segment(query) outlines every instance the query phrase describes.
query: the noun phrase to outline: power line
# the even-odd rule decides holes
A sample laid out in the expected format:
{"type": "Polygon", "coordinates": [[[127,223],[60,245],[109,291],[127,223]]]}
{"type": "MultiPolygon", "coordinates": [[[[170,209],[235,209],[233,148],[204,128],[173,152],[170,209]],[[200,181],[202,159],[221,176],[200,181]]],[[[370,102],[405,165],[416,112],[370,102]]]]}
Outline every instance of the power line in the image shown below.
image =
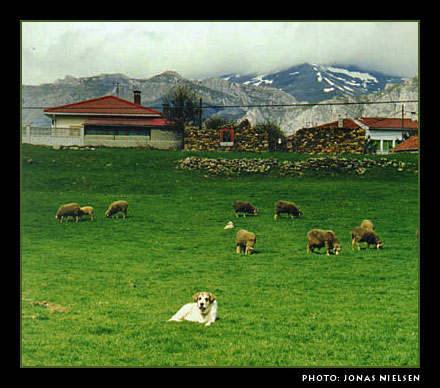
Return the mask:
{"type": "Polygon", "coordinates": [[[382,104],[405,103],[415,103],[419,100],[402,100],[400,101],[392,101],[370,102],[358,102],[324,103],[306,103],[284,104],[270,104],[248,105],[214,105],[206,106],[203,108],[225,108],[248,107],[296,107],[319,106],[325,106],[348,105],[363,105],[382,104]]]}
{"type": "MultiPolygon", "coordinates": [[[[418,100],[401,100],[397,101],[388,101],[366,102],[343,102],[321,103],[304,103],[282,104],[264,104],[242,105],[207,105],[201,106],[202,109],[217,108],[260,108],[265,107],[269,108],[274,107],[301,107],[324,106],[333,106],[356,105],[364,105],[387,104],[410,103],[418,103],[418,100]]],[[[94,107],[89,106],[85,108],[83,107],[69,107],[68,110],[83,109],[96,109],[103,110],[110,109],[115,110],[119,109],[124,110],[131,110],[137,108],[125,107],[94,107]]],[[[22,106],[22,109],[55,109],[56,107],[31,107],[22,106]]],[[[160,108],[163,106],[151,106],[148,108],[160,108]]],[[[184,108],[182,107],[172,107],[175,108],[184,108]]]]}

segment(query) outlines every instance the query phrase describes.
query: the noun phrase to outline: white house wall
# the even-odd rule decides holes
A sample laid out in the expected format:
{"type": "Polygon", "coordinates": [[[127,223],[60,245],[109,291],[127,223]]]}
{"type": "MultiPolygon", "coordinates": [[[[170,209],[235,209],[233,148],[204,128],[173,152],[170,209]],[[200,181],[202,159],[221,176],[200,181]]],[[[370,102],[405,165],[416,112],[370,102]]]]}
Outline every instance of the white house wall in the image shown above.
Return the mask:
{"type": "Polygon", "coordinates": [[[370,137],[371,140],[376,140],[380,141],[380,146],[376,153],[388,153],[388,151],[384,151],[383,141],[393,141],[392,145],[394,148],[397,144],[397,141],[402,141],[403,137],[402,131],[398,130],[377,130],[367,129],[365,134],[366,138],[370,137]]]}
{"type": "Polygon", "coordinates": [[[56,115],[55,118],[55,122],[52,126],[63,128],[67,128],[71,126],[80,126],[85,122],[86,118],[87,117],[69,116],[62,116],[56,115]]]}

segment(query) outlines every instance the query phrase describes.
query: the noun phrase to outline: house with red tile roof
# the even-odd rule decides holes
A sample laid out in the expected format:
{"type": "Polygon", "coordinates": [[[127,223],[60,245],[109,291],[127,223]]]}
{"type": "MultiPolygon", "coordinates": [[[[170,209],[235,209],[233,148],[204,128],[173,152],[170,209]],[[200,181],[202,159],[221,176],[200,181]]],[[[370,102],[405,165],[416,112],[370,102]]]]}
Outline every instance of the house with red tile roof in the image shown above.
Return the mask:
{"type": "Polygon", "coordinates": [[[392,149],[404,139],[409,136],[418,134],[418,122],[408,118],[389,118],[367,117],[359,117],[352,120],[361,128],[366,130],[365,136],[371,142],[377,153],[385,154],[389,153],[392,149]]]}
{"type": "Polygon", "coordinates": [[[134,90],[134,102],[128,101],[112,95],[105,96],[45,109],[43,113],[51,119],[51,132],[53,137],[63,134],[67,137],[78,136],[80,140],[80,145],[89,146],[124,147],[142,147],[162,149],[181,149],[183,140],[182,134],[178,132],[173,122],[166,119],[161,112],[144,106],[140,104],[140,92],[134,90]]]}
{"type": "Polygon", "coordinates": [[[358,129],[360,128],[365,130],[365,136],[372,144],[377,153],[385,154],[389,152],[403,140],[404,138],[418,133],[418,122],[407,118],[389,118],[367,117],[358,117],[353,119],[345,118],[341,118],[338,120],[320,125],[314,128],[337,128],[358,129]]]}
{"type": "Polygon", "coordinates": [[[418,152],[418,135],[413,135],[415,136],[412,136],[408,139],[402,142],[391,150],[394,152],[418,152]]]}

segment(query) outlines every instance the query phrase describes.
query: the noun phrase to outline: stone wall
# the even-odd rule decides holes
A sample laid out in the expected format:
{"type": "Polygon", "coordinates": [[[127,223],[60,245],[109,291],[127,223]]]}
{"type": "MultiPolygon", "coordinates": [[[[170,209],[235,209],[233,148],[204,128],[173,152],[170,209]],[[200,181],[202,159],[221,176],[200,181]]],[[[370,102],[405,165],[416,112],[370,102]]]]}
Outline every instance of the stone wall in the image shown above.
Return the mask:
{"type": "Polygon", "coordinates": [[[263,158],[243,159],[205,158],[192,156],[179,160],[177,168],[188,170],[201,170],[207,173],[215,175],[227,175],[256,174],[267,173],[278,174],[282,176],[300,176],[307,172],[318,172],[322,174],[351,173],[362,175],[372,168],[397,168],[398,172],[404,170],[418,172],[418,165],[415,163],[407,163],[392,159],[383,158],[379,159],[356,159],[332,156],[316,157],[301,161],[281,161],[276,158],[263,158]]]}
{"type": "Polygon", "coordinates": [[[184,147],[185,150],[200,151],[239,151],[260,152],[269,150],[268,138],[266,133],[257,133],[255,129],[248,124],[233,126],[229,125],[221,127],[218,129],[204,129],[200,130],[195,127],[189,127],[185,128],[184,147]],[[221,136],[220,136],[222,129],[230,129],[232,128],[234,132],[234,141],[221,143],[221,136]]]}
{"type": "Polygon", "coordinates": [[[305,128],[299,130],[293,135],[288,137],[286,144],[287,150],[290,152],[314,154],[362,154],[365,146],[365,129],[339,128],[305,128]]]}

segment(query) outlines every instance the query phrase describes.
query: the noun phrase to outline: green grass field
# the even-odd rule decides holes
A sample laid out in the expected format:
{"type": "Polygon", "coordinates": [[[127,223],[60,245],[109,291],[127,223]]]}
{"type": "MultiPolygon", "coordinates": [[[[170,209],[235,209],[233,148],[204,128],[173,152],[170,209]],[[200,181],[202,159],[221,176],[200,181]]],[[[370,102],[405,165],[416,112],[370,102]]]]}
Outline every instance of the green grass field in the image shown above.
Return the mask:
{"type": "MultiPolygon", "coordinates": [[[[205,177],[205,173],[178,170],[176,161],[190,155],[237,158],[277,156],[281,160],[306,159],[307,155],[283,154],[220,154],[126,149],[64,150],[22,145],[21,244],[21,288],[22,292],[21,349],[21,366],[419,366],[418,263],[418,173],[388,167],[368,170],[365,175],[307,173],[300,177],[280,177],[273,173],[232,177],[205,177]],[[196,292],[205,290],[216,294],[219,306],[218,319],[211,327],[189,322],[166,322],[196,292]],[[307,231],[313,228],[333,229],[342,243],[341,255],[327,257],[323,248],[320,253],[306,255],[307,231]],[[372,219],[385,248],[351,252],[351,230],[366,218],[372,219]],[[59,205],[70,202],[94,206],[96,215],[95,223],[86,216],[78,223],[54,221],[59,205]],[[236,255],[235,234],[242,227],[257,234],[256,254],[236,255]],[[274,219],[274,202],[281,199],[295,202],[304,213],[303,219],[274,219]],[[232,204],[235,199],[250,201],[261,210],[258,217],[234,218],[232,204]],[[104,213],[111,202],[120,198],[129,202],[127,219],[106,219],[104,213]],[[235,229],[223,230],[228,221],[234,221],[235,229]]],[[[391,155],[387,157],[417,163],[417,155],[391,155]]]]}

